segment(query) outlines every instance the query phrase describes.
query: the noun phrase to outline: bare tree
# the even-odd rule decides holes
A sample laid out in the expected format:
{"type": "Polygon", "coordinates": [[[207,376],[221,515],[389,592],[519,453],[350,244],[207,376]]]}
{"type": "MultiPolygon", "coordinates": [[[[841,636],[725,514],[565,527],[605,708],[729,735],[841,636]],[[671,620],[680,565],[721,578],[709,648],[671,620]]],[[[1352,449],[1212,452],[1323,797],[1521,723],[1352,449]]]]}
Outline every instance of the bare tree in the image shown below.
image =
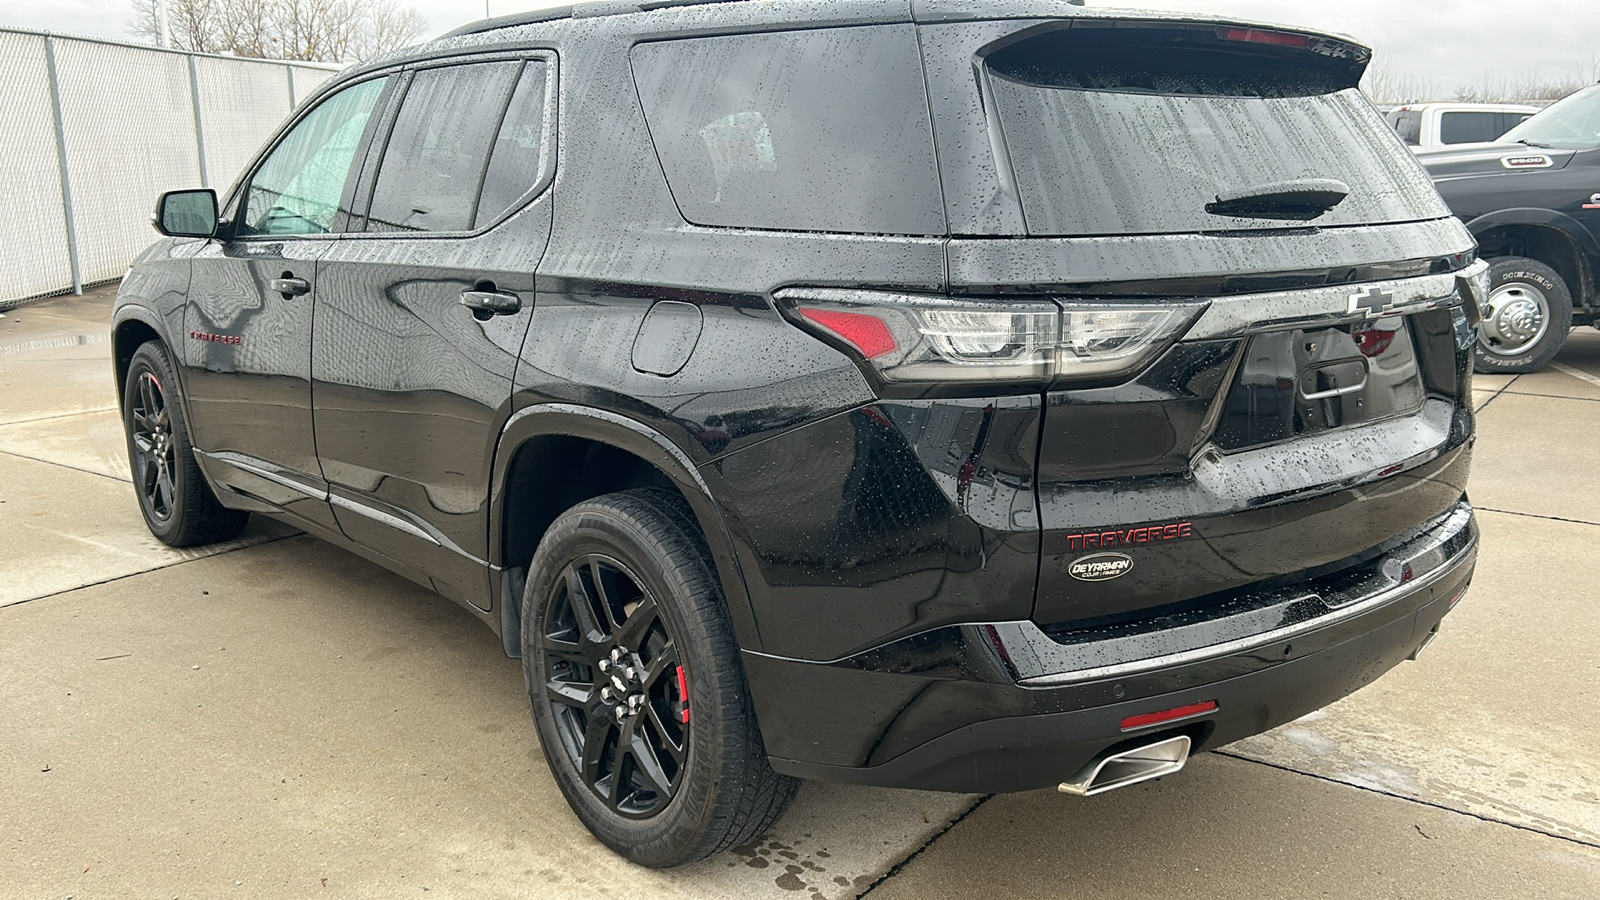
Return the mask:
{"type": "Polygon", "coordinates": [[[125,25],[125,29],[130,35],[149,39],[159,46],[161,42],[160,0],[132,0],[133,16],[125,25]]]}
{"type": "Polygon", "coordinates": [[[1437,101],[1499,103],[1520,102],[1547,103],[1555,101],[1600,80],[1600,55],[1596,55],[1586,64],[1576,65],[1567,71],[1553,74],[1539,68],[1518,73],[1501,71],[1486,73],[1474,84],[1461,85],[1453,89],[1443,89],[1431,79],[1396,70],[1381,59],[1374,60],[1362,82],[1362,90],[1376,103],[1384,106],[1437,101]]]}
{"type": "Polygon", "coordinates": [[[1443,94],[1432,80],[1396,70],[1382,58],[1376,58],[1369,67],[1362,81],[1362,89],[1374,103],[1382,105],[1398,105],[1421,102],[1438,98],[1443,94]]]}
{"type": "Polygon", "coordinates": [[[400,7],[396,0],[371,0],[371,26],[366,35],[366,44],[361,55],[363,59],[392,52],[415,42],[424,29],[423,20],[413,7],[400,7]]]}
{"type": "Polygon", "coordinates": [[[262,58],[274,58],[279,55],[276,40],[273,14],[278,0],[219,0],[223,13],[219,20],[218,33],[220,47],[239,56],[262,58]]]}
{"type": "MultiPolygon", "coordinates": [[[[400,7],[397,0],[166,0],[169,30],[173,48],[201,52],[226,52],[241,56],[318,61],[362,59],[396,50],[416,41],[425,29],[423,18],[411,7],[400,7]]],[[[131,34],[152,39],[159,34],[156,0],[132,0],[134,16],[127,26],[131,34]]]]}

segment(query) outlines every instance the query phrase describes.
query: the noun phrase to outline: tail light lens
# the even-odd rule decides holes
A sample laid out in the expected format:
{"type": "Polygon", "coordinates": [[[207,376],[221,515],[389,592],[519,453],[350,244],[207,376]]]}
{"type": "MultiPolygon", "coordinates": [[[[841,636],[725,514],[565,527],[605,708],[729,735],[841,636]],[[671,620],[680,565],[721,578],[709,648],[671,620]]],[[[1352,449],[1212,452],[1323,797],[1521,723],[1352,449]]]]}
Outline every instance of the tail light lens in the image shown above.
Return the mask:
{"type": "Polygon", "coordinates": [[[861,358],[886,382],[928,384],[968,383],[1034,385],[1106,381],[1137,372],[1190,326],[1205,304],[1146,303],[1122,305],[1046,300],[967,301],[937,296],[861,290],[794,288],[777,292],[780,306],[792,321],[861,358]]]}

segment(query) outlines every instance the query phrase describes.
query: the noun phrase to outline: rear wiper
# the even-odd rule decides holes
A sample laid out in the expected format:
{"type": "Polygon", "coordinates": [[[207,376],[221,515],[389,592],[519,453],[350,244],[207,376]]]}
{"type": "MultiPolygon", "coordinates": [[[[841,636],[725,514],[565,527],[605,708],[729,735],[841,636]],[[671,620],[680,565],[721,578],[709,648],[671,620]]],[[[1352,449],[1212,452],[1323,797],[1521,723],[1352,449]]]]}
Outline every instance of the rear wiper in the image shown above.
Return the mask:
{"type": "Polygon", "coordinates": [[[1521,144],[1531,147],[1541,149],[1555,149],[1552,145],[1536,142],[1525,139],[1521,139],[1515,142],[1521,144]]]}
{"type": "Polygon", "coordinates": [[[1214,202],[1206,203],[1205,212],[1223,216],[1308,221],[1319,217],[1335,207],[1349,195],[1350,189],[1344,182],[1333,179],[1302,179],[1251,187],[1219,194],[1214,202]]]}

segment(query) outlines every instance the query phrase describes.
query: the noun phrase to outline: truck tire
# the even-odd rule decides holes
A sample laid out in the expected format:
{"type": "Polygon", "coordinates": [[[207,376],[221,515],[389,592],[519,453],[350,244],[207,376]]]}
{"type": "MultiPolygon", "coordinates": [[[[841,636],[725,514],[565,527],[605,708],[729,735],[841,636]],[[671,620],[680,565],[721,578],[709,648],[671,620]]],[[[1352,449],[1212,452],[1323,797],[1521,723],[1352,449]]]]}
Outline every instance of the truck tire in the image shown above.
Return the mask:
{"type": "Polygon", "coordinates": [[[1489,313],[1482,324],[1474,356],[1475,371],[1482,374],[1521,374],[1536,371],[1544,366],[1556,355],[1570,330],[1573,315],[1572,296],[1562,277],[1551,266],[1524,257],[1503,257],[1492,260],[1490,271],[1489,313]]]}

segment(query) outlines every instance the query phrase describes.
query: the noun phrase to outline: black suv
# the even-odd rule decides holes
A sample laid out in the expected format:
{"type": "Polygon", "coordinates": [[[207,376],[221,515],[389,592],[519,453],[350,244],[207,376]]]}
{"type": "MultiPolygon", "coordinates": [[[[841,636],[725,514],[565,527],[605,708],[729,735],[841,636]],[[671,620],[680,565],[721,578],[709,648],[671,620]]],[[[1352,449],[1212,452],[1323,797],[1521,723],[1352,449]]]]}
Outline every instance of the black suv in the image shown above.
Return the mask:
{"type": "Polygon", "coordinates": [[[776,819],[800,778],[941,790],[1098,792],[1177,770],[1190,754],[1264,731],[1346,695],[1421,649],[1468,586],[1478,534],[1464,491],[1474,430],[1468,374],[1486,267],[1411,155],[1356,89],[1370,51],[1332,36],[1183,17],[1103,12],[1060,2],[830,0],[816,3],[597,4],[487,22],[339,77],[306,102],[220,201],[207,190],[166,194],[156,212],[163,238],[131,267],[114,313],[115,357],[135,478],[150,529],[175,546],[231,537],[251,511],[283,519],[435,589],[483,619],[522,662],[540,742],[564,796],[601,841],[646,865],[675,865],[751,839],[776,819]]]}
{"type": "Polygon", "coordinates": [[[1573,325],[1600,325],[1600,84],[1578,91],[1522,123],[1495,142],[1418,153],[1445,200],[1480,243],[1480,255],[1491,263],[1491,286],[1477,353],[1477,372],[1521,373],[1539,370],[1555,356],[1573,325]]]}

